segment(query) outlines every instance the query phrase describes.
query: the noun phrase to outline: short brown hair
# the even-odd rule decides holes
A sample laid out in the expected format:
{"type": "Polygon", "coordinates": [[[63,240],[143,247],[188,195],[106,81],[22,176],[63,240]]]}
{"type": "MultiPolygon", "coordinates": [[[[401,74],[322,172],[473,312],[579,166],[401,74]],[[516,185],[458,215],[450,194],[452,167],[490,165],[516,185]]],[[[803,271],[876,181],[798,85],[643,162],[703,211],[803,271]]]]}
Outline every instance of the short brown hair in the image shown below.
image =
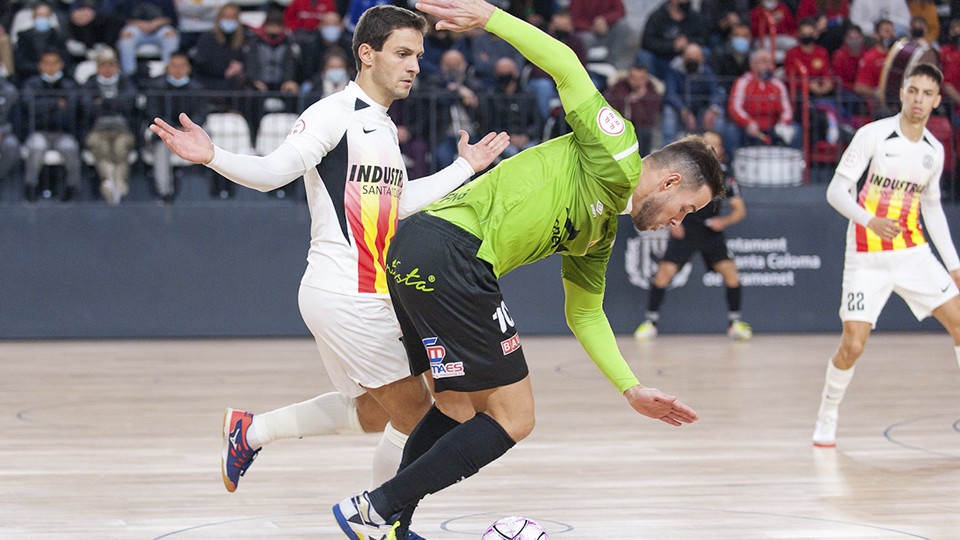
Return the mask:
{"type": "Polygon", "coordinates": [[[941,70],[933,64],[927,63],[920,63],[913,68],[910,72],[908,78],[916,76],[924,76],[928,77],[937,83],[938,87],[942,87],[943,79],[943,74],[941,70]]]}
{"type": "Polygon", "coordinates": [[[720,162],[713,149],[704,141],[703,137],[696,135],[689,135],[649,154],[645,159],[650,161],[652,165],[673,170],[681,174],[681,183],[688,189],[698,189],[703,185],[708,185],[713,198],[719,198],[725,191],[725,178],[720,162]]]}
{"type": "Polygon", "coordinates": [[[425,34],[428,27],[426,19],[421,15],[407,9],[389,5],[380,5],[368,9],[361,16],[356,26],[353,38],[352,49],[358,71],[362,69],[362,63],[359,57],[359,48],[364,42],[377,51],[381,51],[384,44],[394,30],[405,28],[411,28],[425,34]]]}

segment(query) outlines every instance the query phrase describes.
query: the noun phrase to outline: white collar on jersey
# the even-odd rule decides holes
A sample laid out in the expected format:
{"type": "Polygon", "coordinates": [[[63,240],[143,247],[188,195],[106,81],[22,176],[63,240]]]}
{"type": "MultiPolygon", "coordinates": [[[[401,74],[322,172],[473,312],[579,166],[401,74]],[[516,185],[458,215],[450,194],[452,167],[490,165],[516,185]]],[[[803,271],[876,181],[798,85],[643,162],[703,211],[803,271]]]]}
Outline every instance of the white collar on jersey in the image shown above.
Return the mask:
{"type": "Polygon", "coordinates": [[[354,81],[350,81],[345,89],[350,89],[363,101],[375,109],[387,113],[387,107],[385,107],[374,100],[354,81]]]}

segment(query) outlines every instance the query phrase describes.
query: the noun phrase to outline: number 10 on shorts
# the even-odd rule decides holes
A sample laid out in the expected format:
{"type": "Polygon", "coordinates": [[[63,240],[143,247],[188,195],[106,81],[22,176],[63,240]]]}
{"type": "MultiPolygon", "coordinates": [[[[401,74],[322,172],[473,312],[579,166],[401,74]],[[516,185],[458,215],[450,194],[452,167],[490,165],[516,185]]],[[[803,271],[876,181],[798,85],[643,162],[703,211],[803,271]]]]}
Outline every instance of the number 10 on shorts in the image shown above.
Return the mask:
{"type": "Polygon", "coordinates": [[[501,301],[500,306],[496,308],[496,310],[492,317],[495,320],[499,322],[500,329],[502,333],[506,333],[509,327],[511,328],[515,326],[514,320],[510,316],[504,301],[501,301]]]}

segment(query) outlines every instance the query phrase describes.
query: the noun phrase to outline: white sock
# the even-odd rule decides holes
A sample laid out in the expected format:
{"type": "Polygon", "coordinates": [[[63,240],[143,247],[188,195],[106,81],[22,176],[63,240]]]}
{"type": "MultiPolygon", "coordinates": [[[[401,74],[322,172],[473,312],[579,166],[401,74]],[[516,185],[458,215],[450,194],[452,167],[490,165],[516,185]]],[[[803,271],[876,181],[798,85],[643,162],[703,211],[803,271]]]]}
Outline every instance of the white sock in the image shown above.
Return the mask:
{"type": "Polygon", "coordinates": [[[957,358],[958,364],[959,367],[960,365],[960,346],[955,346],[955,353],[957,358]]]}
{"type": "Polygon", "coordinates": [[[396,475],[401,461],[403,452],[408,436],[397,430],[388,422],[385,427],[383,434],[374,453],[371,478],[371,490],[379,486],[396,475]]]}
{"type": "Polygon", "coordinates": [[[819,414],[837,414],[839,405],[843,398],[846,390],[853,376],[855,367],[845,370],[841,370],[834,365],[831,357],[828,363],[819,414]]]}
{"type": "Polygon", "coordinates": [[[250,447],[256,449],[277,440],[351,432],[362,433],[356,406],[356,400],[345,396],[337,392],[330,392],[315,398],[268,412],[254,415],[252,422],[247,434],[247,440],[250,447]]]}

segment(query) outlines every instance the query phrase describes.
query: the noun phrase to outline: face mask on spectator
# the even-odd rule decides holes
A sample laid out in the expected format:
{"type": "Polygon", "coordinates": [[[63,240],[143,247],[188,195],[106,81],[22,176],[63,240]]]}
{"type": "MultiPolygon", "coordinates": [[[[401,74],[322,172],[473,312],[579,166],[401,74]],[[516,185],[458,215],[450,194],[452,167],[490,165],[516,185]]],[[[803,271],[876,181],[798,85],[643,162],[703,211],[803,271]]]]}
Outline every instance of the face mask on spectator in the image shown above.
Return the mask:
{"type": "Polygon", "coordinates": [[[231,34],[236,31],[239,27],[238,21],[231,19],[223,19],[219,21],[219,26],[222,31],[227,34],[231,34]]]}
{"type": "Polygon", "coordinates": [[[498,87],[504,89],[512,83],[517,81],[517,77],[511,74],[505,74],[496,76],[496,83],[498,87]]]}
{"type": "Polygon", "coordinates": [[[695,60],[684,60],[684,67],[686,74],[694,74],[698,72],[700,68],[700,63],[695,60]]]}
{"type": "Polygon", "coordinates": [[[886,38],[882,40],[882,44],[885,49],[889,49],[895,42],[897,38],[886,38]]]}
{"type": "Polygon", "coordinates": [[[813,36],[801,36],[799,39],[800,43],[806,45],[812,44],[814,43],[816,38],[813,36]]]}
{"type": "Polygon", "coordinates": [[[52,75],[42,72],[39,75],[42,80],[47,83],[53,84],[60,80],[63,76],[63,71],[61,70],[52,75]]]}
{"type": "Polygon", "coordinates": [[[341,37],[342,33],[342,29],[337,26],[323,26],[320,31],[322,37],[325,41],[330,42],[335,42],[341,37]]]}
{"type": "Polygon", "coordinates": [[[848,49],[855,52],[860,50],[864,43],[862,39],[856,38],[858,39],[851,39],[846,42],[848,49]]]}
{"type": "Polygon", "coordinates": [[[96,77],[97,82],[101,85],[108,86],[117,84],[120,78],[120,74],[117,73],[110,77],[104,77],[98,74],[96,77]]]}
{"type": "Polygon", "coordinates": [[[688,15],[691,11],[692,6],[690,2],[686,2],[682,3],[678,3],[677,6],[685,15],[688,15]]]}
{"type": "Polygon", "coordinates": [[[759,74],[760,79],[764,81],[768,81],[772,79],[773,77],[773,72],[768,70],[764,70],[766,71],[761,71],[759,74]]]}
{"type": "Polygon", "coordinates": [[[924,36],[926,31],[922,28],[912,28],[911,31],[911,37],[916,38],[920,38],[924,36]]]}
{"type": "Polygon", "coordinates": [[[185,76],[181,78],[175,78],[171,75],[167,75],[166,80],[169,84],[173,86],[178,88],[182,87],[186,85],[190,82],[190,76],[185,76]]]}
{"type": "Polygon", "coordinates": [[[564,40],[569,36],[569,32],[565,30],[558,30],[554,32],[554,36],[559,40],[563,41],[564,40]]]}
{"type": "Polygon", "coordinates": [[[743,54],[748,52],[750,48],[750,41],[748,38],[741,36],[735,36],[731,38],[731,48],[738,53],[743,54]]]}
{"type": "Polygon", "coordinates": [[[325,73],[324,78],[334,84],[339,84],[347,81],[348,76],[347,72],[345,68],[328,68],[325,73]]]}
{"type": "Polygon", "coordinates": [[[49,18],[42,17],[34,19],[34,25],[35,29],[39,32],[46,32],[51,30],[52,26],[51,22],[49,18]]]}
{"type": "Polygon", "coordinates": [[[779,4],[779,0],[764,0],[762,3],[764,8],[768,10],[772,10],[776,8],[779,4]]]}

